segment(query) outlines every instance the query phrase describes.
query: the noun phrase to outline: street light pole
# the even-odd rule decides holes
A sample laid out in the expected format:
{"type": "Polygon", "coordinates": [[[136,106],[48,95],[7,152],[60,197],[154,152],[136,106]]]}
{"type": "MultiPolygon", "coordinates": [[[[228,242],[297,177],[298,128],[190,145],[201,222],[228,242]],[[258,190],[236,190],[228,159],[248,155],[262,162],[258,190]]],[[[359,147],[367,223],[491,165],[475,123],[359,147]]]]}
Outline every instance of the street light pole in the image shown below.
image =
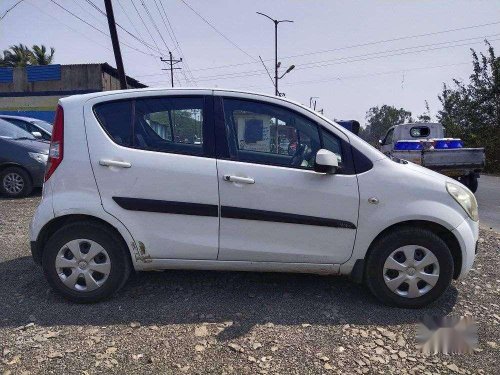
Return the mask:
{"type": "Polygon", "coordinates": [[[275,89],[275,95],[279,97],[278,83],[279,79],[280,79],[286,74],[294,68],[293,64],[280,78],[278,75],[278,70],[280,66],[278,62],[278,24],[284,22],[294,23],[290,20],[277,20],[265,14],[260,12],[255,12],[258,14],[268,18],[269,19],[274,23],[275,29],[275,77],[274,81],[275,89]]]}
{"type": "Polygon", "coordinates": [[[277,38],[278,30],[278,26],[279,22],[277,20],[273,20],[273,21],[275,25],[275,95],[277,96],[279,95],[278,84],[278,51],[277,53],[278,47],[278,36],[277,38]]]}

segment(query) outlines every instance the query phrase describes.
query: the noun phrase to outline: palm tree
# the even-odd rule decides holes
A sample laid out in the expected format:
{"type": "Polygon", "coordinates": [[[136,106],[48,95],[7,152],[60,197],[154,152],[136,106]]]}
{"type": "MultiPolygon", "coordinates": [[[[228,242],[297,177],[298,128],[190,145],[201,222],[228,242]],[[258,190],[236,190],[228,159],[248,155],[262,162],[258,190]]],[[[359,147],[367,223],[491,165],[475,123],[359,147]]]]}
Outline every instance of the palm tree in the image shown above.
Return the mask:
{"type": "Polygon", "coordinates": [[[50,54],[47,53],[47,48],[43,45],[39,46],[37,45],[33,45],[32,50],[32,57],[31,64],[34,65],[47,65],[51,64],[54,58],[55,50],[55,48],[51,47],[50,50],[50,54]]]}
{"type": "Polygon", "coordinates": [[[14,45],[10,47],[10,50],[4,51],[4,60],[8,62],[8,66],[18,67],[19,66],[23,67],[31,64],[33,54],[29,48],[21,43],[18,45],[14,45]]]}
{"type": "Polygon", "coordinates": [[[54,59],[55,50],[52,46],[50,49],[50,53],[48,53],[47,48],[43,45],[33,45],[33,49],[31,50],[26,46],[22,44],[12,46],[7,50],[3,50],[3,57],[0,52],[0,67],[23,67],[29,65],[48,65],[52,63],[54,59]]]}

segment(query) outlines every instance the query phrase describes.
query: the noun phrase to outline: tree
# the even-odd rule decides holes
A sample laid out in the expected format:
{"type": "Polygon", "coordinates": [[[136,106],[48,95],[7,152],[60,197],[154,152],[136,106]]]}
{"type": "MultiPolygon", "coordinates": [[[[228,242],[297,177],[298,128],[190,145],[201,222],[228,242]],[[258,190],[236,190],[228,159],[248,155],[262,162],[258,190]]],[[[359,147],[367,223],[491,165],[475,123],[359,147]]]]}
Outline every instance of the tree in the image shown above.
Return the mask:
{"type": "Polygon", "coordinates": [[[380,138],[382,138],[390,127],[394,125],[413,121],[411,112],[408,111],[402,108],[398,109],[396,107],[388,105],[384,105],[381,107],[373,107],[368,110],[366,114],[366,127],[360,131],[360,136],[371,144],[376,144],[380,138]]]}
{"type": "Polygon", "coordinates": [[[32,53],[28,47],[21,43],[18,45],[10,46],[10,50],[8,55],[11,62],[14,66],[25,66],[29,65],[31,61],[32,53]]]}
{"type": "Polygon", "coordinates": [[[39,46],[37,45],[33,45],[32,50],[32,65],[47,65],[51,64],[54,58],[55,50],[54,46],[50,48],[50,54],[47,54],[47,50],[45,46],[43,45],[39,46]]]}
{"type": "Polygon", "coordinates": [[[55,50],[52,46],[50,49],[50,54],[47,53],[47,49],[44,45],[38,46],[39,45],[34,45],[32,50],[21,42],[20,44],[11,46],[8,50],[3,50],[3,56],[0,55],[0,67],[22,67],[30,65],[46,65],[51,64],[54,58],[55,50]]]}
{"type": "Polygon", "coordinates": [[[429,105],[427,101],[427,100],[425,101],[425,105],[426,109],[425,112],[417,117],[418,122],[427,123],[431,122],[431,115],[429,105]]]}
{"type": "Polygon", "coordinates": [[[443,90],[439,98],[443,107],[438,113],[437,117],[447,130],[447,136],[462,138],[468,147],[485,147],[487,164],[486,170],[500,172],[500,58],[495,56],[493,47],[485,41],[488,50],[487,54],[477,54],[475,50],[471,50],[473,70],[468,83],[455,80],[452,88],[443,83],[443,90]]]}

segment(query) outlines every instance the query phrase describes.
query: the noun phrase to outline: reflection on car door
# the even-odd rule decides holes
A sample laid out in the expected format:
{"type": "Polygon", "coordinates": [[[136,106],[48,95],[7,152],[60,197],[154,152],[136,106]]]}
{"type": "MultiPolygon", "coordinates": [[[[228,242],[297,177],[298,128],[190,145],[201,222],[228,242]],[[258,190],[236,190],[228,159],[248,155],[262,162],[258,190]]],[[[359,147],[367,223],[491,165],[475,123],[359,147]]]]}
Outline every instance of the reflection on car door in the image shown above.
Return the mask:
{"type": "Polygon", "coordinates": [[[220,153],[217,161],[221,207],[219,260],[277,262],[318,263],[342,263],[351,257],[356,231],[359,200],[356,175],[347,168],[349,154],[343,151],[348,140],[320,130],[314,121],[287,108],[254,100],[245,100],[216,96],[215,100],[224,111],[217,116],[217,143],[227,146],[227,154],[220,153]],[[339,174],[329,175],[313,172],[315,154],[322,146],[337,154],[341,166],[345,167],[339,174]],[[218,138],[225,132],[225,139],[218,138]]]}

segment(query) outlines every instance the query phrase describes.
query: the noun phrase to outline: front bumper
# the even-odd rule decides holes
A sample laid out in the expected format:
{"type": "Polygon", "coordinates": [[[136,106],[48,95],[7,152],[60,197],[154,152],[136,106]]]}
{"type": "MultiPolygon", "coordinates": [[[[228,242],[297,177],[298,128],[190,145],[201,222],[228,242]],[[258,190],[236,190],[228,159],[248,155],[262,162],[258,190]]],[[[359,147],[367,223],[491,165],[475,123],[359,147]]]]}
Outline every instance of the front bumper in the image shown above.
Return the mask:
{"type": "Polygon", "coordinates": [[[465,277],[472,267],[474,262],[477,250],[477,244],[479,237],[479,223],[467,218],[456,228],[453,231],[453,233],[459,242],[462,254],[462,264],[461,271],[458,277],[458,280],[461,280],[465,277]]]}

